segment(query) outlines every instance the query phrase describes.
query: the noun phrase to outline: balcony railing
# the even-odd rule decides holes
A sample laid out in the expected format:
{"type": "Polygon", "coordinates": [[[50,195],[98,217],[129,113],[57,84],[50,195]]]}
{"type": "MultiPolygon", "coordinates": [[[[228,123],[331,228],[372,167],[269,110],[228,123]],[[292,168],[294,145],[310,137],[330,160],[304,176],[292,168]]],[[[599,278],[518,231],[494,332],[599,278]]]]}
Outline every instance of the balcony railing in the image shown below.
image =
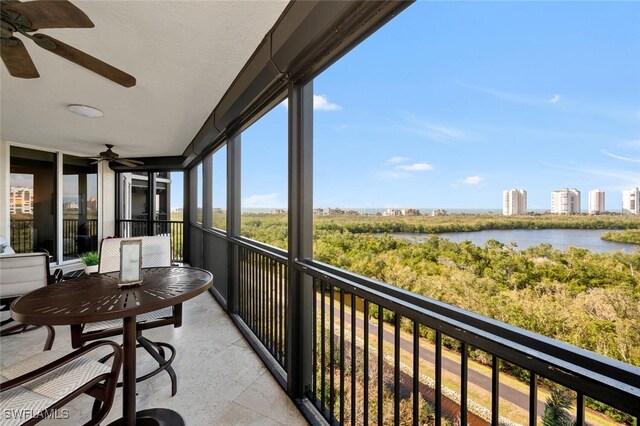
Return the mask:
{"type": "Polygon", "coordinates": [[[287,258],[281,254],[265,251],[253,245],[245,243],[239,241],[239,284],[240,288],[239,297],[239,314],[242,319],[282,368],[286,369],[286,313],[285,309],[288,289],[287,258]]]}
{"type": "Polygon", "coordinates": [[[288,315],[288,262],[283,253],[242,239],[230,238],[229,242],[238,249],[238,310],[237,315],[263,347],[257,352],[262,356],[269,356],[286,371],[297,364],[311,365],[311,382],[306,389],[306,396],[319,414],[332,424],[477,424],[507,425],[540,424],[550,392],[557,387],[572,400],[568,407],[558,409],[577,425],[596,424],[603,415],[589,408],[605,404],[616,409],[617,422],[634,425],[640,413],[640,368],[627,364],[358,275],[310,260],[296,261],[289,265],[312,282],[312,328],[300,332],[311,334],[311,350],[295,360],[286,352],[287,338],[285,319],[288,315]]]}
{"type": "Polygon", "coordinates": [[[34,221],[31,219],[10,219],[10,243],[13,250],[17,253],[25,253],[33,251],[34,247],[33,225],[34,221]]]}
{"type": "Polygon", "coordinates": [[[171,235],[172,257],[172,261],[181,263],[184,259],[183,249],[184,245],[184,230],[182,221],[158,220],[134,219],[128,220],[120,220],[116,221],[117,235],[124,238],[135,237],[161,235],[171,235]]]}
{"type": "MultiPolygon", "coordinates": [[[[88,219],[81,222],[77,219],[63,218],[62,238],[63,254],[65,260],[76,258],[81,253],[97,250],[97,237],[98,223],[97,219],[88,219]]],[[[38,245],[33,219],[10,219],[11,233],[11,246],[16,253],[25,253],[32,252],[38,245]]]]}

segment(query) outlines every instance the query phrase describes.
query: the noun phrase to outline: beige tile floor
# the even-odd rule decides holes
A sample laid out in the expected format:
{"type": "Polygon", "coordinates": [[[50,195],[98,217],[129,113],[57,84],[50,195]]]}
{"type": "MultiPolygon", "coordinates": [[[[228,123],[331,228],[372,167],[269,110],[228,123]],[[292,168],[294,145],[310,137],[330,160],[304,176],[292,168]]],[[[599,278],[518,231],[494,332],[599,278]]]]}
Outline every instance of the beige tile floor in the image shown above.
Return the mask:
{"type": "MultiPolygon", "coordinates": [[[[169,408],[180,413],[188,425],[302,425],[307,423],[297,409],[258,358],[229,318],[209,293],[205,293],[185,303],[183,314],[183,326],[177,329],[166,327],[146,331],[144,335],[153,340],[164,341],[177,347],[177,354],[173,365],[178,377],[178,394],[171,398],[169,377],[164,372],[137,385],[137,409],[160,408],[169,408]]],[[[41,350],[46,337],[44,328],[19,335],[3,337],[0,341],[0,367],[5,367],[16,361],[41,350]]],[[[39,424],[45,425],[80,425],[88,420],[93,399],[83,395],[65,407],[67,419],[47,419],[39,424]]],[[[56,327],[56,337],[53,350],[68,350],[70,346],[69,327],[56,327]]],[[[118,388],[113,407],[103,425],[122,416],[122,393],[118,388]]],[[[153,361],[143,350],[138,350],[138,371],[149,371],[153,361]]]]}

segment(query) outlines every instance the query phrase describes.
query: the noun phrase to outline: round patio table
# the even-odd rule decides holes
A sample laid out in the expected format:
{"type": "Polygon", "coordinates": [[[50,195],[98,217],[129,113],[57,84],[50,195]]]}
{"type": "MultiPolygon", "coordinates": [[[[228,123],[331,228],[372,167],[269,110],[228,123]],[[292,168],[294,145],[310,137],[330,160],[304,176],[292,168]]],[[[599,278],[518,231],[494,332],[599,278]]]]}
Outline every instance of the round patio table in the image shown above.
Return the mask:
{"type": "Polygon", "coordinates": [[[38,325],[64,325],[81,324],[123,318],[123,417],[112,424],[124,424],[128,426],[137,424],[152,425],[174,425],[185,424],[178,412],[167,409],[152,409],[136,412],[136,315],[180,304],[204,292],[212,286],[212,273],[201,269],[189,267],[159,267],[142,270],[142,286],[123,288],[118,287],[118,273],[98,274],[87,275],[36,290],[17,299],[11,306],[12,317],[17,321],[27,324],[38,325]]]}

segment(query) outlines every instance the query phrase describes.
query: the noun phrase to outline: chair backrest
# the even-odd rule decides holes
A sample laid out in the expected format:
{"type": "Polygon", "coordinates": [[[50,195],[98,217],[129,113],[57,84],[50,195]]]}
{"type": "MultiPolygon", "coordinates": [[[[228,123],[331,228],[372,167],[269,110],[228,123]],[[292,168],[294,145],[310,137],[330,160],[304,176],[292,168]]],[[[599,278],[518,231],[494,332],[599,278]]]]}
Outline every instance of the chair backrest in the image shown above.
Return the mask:
{"type": "Polygon", "coordinates": [[[0,256],[0,299],[17,297],[47,285],[48,281],[48,276],[49,256],[44,253],[28,253],[20,254],[4,255],[0,256]]]}
{"type": "Polygon", "coordinates": [[[123,240],[142,240],[142,268],[152,267],[171,266],[171,240],[170,236],[144,236],[146,237],[128,238],[114,238],[104,239],[101,244],[100,252],[99,273],[114,272],[120,270],[120,245],[123,240]]]}

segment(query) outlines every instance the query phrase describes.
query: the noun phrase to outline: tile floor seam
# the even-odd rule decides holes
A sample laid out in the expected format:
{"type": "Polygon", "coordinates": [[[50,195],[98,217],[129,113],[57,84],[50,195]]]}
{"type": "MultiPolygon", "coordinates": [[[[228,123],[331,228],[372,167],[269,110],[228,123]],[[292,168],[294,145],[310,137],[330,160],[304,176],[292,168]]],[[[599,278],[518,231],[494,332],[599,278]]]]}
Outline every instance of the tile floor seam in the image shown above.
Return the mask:
{"type": "Polygon", "coordinates": [[[263,414],[255,410],[254,409],[234,400],[234,401],[231,402],[234,403],[244,408],[249,410],[258,415],[262,417],[267,418],[280,425],[284,425],[286,426],[286,424],[268,415],[263,414]]]}

